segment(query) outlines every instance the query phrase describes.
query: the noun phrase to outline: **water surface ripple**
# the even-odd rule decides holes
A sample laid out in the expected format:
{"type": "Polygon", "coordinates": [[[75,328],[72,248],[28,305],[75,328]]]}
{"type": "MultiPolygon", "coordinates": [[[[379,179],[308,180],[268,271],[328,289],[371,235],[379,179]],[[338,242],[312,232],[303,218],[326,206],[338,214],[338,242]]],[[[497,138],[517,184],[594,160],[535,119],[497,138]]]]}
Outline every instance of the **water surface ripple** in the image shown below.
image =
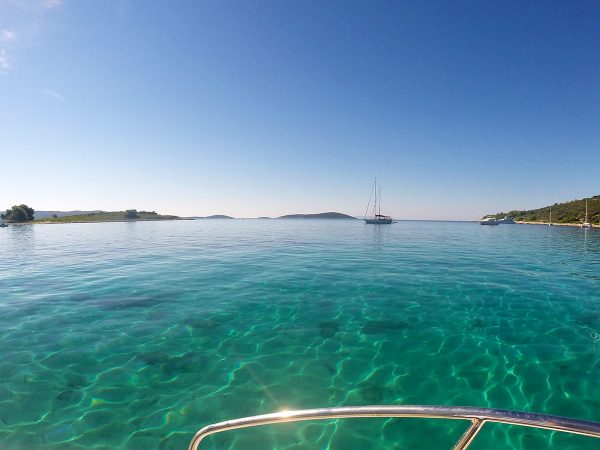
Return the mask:
{"type": "MultiPolygon", "coordinates": [[[[473,223],[402,222],[389,226],[370,226],[356,220],[208,220],[196,221],[13,226],[0,230],[0,449],[185,449],[193,433],[206,423],[289,408],[304,408],[378,404],[436,404],[507,408],[600,421],[600,232],[573,228],[511,225],[485,228],[473,223]]],[[[264,427],[211,437],[202,448],[369,449],[448,448],[465,427],[464,423],[441,424],[435,421],[358,419],[264,427]]],[[[600,448],[594,439],[489,424],[473,448],[600,448]]]]}

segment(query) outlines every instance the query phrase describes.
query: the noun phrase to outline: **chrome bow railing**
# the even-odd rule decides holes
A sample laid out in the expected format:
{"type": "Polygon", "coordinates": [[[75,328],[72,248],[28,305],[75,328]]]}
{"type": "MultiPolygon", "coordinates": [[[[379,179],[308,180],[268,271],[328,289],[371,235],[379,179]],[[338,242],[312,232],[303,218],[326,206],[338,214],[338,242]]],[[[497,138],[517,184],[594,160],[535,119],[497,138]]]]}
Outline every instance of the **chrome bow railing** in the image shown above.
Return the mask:
{"type": "Polygon", "coordinates": [[[537,428],[583,435],[593,437],[600,438],[600,423],[554,416],[497,409],[462,407],[402,405],[400,406],[365,406],[328,408],[287,411],[241,418],[217,423],[206,426],[197,432],[189,446],[189,450],[196,450],[203,439],[212,434],[225,431],[262,425],[313,420],[352,418],[421,418],[469,420],[471,424],[454,446],[452,450],[464,450],[470,445],[485,423],[491,422],[537,428]]]}

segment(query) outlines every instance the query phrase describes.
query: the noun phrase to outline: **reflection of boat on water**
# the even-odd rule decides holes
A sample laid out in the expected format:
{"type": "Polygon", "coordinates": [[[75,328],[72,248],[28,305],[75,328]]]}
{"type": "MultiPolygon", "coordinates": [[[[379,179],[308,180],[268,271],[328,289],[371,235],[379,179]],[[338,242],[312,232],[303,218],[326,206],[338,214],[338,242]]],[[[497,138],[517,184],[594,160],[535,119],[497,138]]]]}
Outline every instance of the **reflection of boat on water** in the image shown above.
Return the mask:
{"type": "Polygon", "coordinates": [[[500,222],[496,219],[492,217],[487,217],[489,218],[484,218],[480,220],[480,224],[483,225],[499,225],[500,222]]]}
{"type": "Polygon", "coordinates": [[[376,180],[375,178],[374,188],[372,189],[368,204],[365,213],[365,223],[370,224],[390,224],[394,221],[390,216],[382,215],[381,212],[381,186],[378,193],[377,189],[376,180]],[[372,216],[367,218],[367,213],[369,209],[371,198],[373,195],[373,191],[375,194],[372,216]]]}
{"type": "Polygon", "coordinates": [[[465,420],[471,423],[455,444],[452,450],[466,450],[486,423],[495,423],[543,429],[600,438],[600,423],[554,416],[506,410],[482,408],[438,406],[399,405],[397,406],[357,406],[290,411],[286,411],[225,421],[206,426],[197,432],[190,443],[188,450],[196,450],[204,438],[212,434],[230,430],[272,424],[313,420],[356,418],[412,418],[465,420]]]}
{"type": "Polygon", "coordinates": [[[586,198],[586,201],[585,220],[582,224],[582,228],[587,229],[591,228],[591,223],[589,223],[588,218],[588,202],[586,198]]]}

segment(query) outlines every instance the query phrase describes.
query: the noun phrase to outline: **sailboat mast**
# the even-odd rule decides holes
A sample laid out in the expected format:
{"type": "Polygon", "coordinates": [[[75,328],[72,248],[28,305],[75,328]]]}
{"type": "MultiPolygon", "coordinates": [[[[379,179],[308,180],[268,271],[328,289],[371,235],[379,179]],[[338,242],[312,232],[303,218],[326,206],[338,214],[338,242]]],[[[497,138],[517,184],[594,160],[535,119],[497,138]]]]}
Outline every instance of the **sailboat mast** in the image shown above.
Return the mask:
{"type": "Polygon", "coordinates": [[[375,199],[373,211],[373,216],[375,217],[377,209],[377,192],[376,177],[375,179],[374,185],[375,187],[375,199]]]}
{"type": "Polygon", "coordinates": [[[369,208],[371,204],[371,200],[373,197],[374,190],[374,186],[373,185],[370,193],[369,200],[367,206],[365,210],[364,218],[366,219],[368,216],[369,208]]]}
{"type": "Polygon", "coordinates": [[[586,197],[586,205],[585,220],[586,224],[588,221],[588,202],[586,197]]]}
{"type": "Polygon", "coordinates": [[[378,214],[381,215],[381,211],[380,207],[381,203],[381,186],[379,189],[379,205],[378,214]]]}

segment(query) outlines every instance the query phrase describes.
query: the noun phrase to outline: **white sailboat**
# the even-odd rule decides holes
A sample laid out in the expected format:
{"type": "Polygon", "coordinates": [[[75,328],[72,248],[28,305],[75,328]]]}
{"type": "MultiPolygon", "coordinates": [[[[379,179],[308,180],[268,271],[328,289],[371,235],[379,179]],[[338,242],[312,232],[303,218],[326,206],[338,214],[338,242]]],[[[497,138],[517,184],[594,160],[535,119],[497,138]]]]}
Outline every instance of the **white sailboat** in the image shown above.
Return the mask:
{"type": "Polygon", "coordinates": [[[552,207],[550,207],[549,220],[548,226],[549,224],[549,226],[553,226],[554,225],[552,221],[552,207]]]}
{"type": "Polygon", "coordinates": [[[586,197],[586,205],[585,220],[582,225],[582,228],[586,229],[590,229],[591,227],[591,223],[588,222],[588,202],[586,197]]]}
{"type": "Polygon", "coordinates": [[[367,217],[367,213],[369,208],[371,196],[365,212],[365,220],[364,218],[366,224],[390,224],[394,221],[390,216],[382,215],[381,212],[381,186],[378,193],[377,189],[376,180],[375,178],[374,184],[374,188],[371,193],[375,192],[375,196],[373,208],[373,212],[371,217],[367,217]]]}

